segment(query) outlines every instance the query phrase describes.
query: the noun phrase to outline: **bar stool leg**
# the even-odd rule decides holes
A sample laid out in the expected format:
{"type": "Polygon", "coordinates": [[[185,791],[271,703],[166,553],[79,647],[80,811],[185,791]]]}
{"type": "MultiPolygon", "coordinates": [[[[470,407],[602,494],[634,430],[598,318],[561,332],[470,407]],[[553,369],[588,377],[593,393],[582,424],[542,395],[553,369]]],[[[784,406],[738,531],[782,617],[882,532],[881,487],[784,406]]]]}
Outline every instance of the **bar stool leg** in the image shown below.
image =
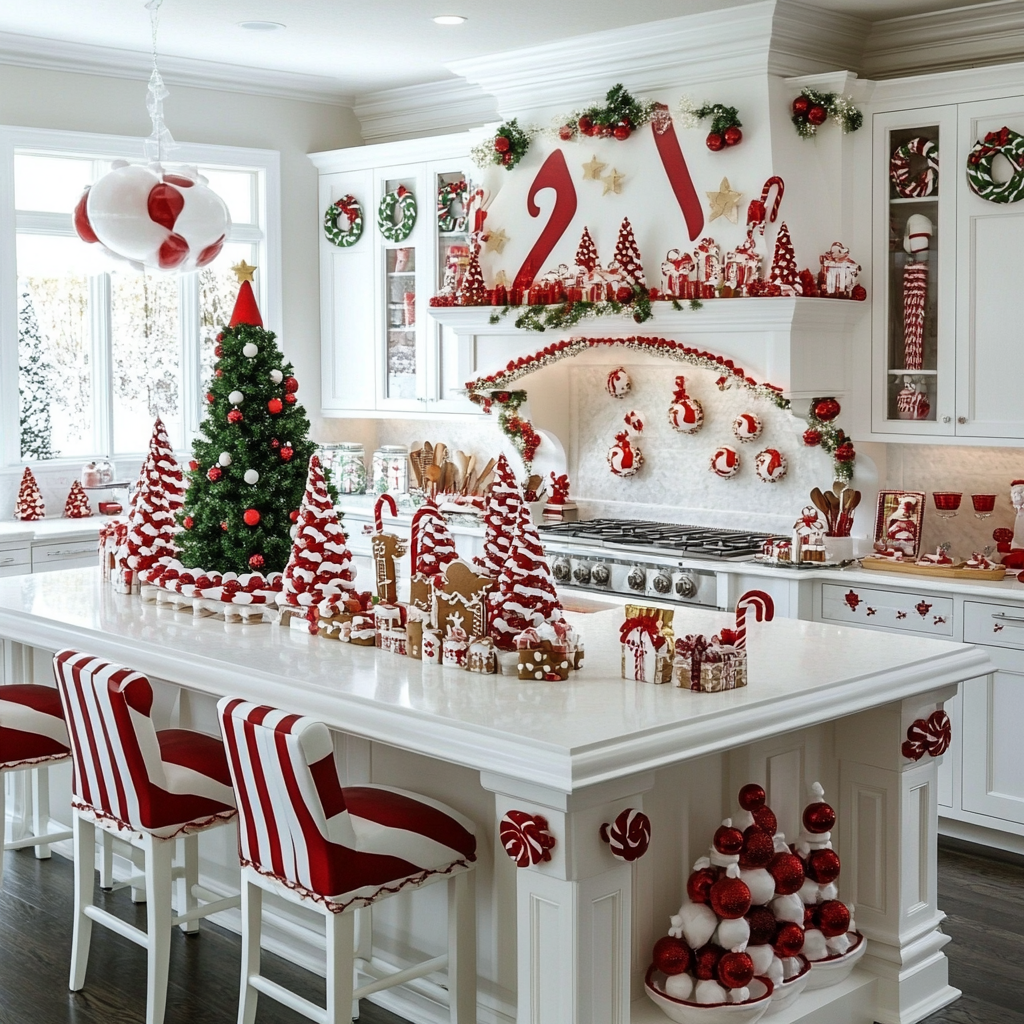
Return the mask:
{"type": "Polygon", "coordinates": [[[106,891],[112,890],[114,884],[113,873],[113,836],[102,828],[99,832],[100,846],[100,863],[99,880],[100,888],[106,891]]]}
{"type": "Polygon", "coordinates": [[[354,915],[350,913],[335,914],[328,911],[326,929],[327,959],[326,963],[327,989],[326,1024],[350,1024],[353,999],[354,979],[354,915]]]}
{"type": "MultiPolygon", "coordinates": [[[[148,861],[146,859],[143,850],[133,845],[130,850],[130,857],[132,864],[132,876],[135,877],[146,874],[148,861]]],[[[138,904],[145,903],[147,899],[147,888],[137,888],[133,886],[130,891],[131,900],[133,904],[138,904]]]]}
{"type": "Polygon", "coordinates": [[[448,880],[448,985],[451,1024],[475,1024],[477,1007],[476,992],[477,980],[476,947],[475,871],[464,871],[448,880]]]}
{"type": "MultiPolygon", "coordinates": [[[[46,834],[50,831],[49,822],[50,815],[49,800],[49,789],[48,768],[40,767],[30,773],[32,777],[32,804],[33,834],[37,836],[46,834]]],[[[51,855],[50,844],[39,844],[34,847],[35,859],[49,859],[51,855]]]]}
{"type": "MultiPolygon", "coordinates": [[[[200,901],[193,893],[193,886],[198,884],[199,878],[199,866],[198,835],[186,835],[182,840],[184,864],[184,873],[181,879],[181,896],[179,904],[182,913],[186,913],[198,907],[200,901]]],[[[199,934],[199,919],[182,923],[179,927],[185,934],[199,934]]]]}
{"type": "Polygon", "coordinates": [[[86,914],[86,908],[93,905],[95,858],[95,825],[82,817],[79,813],[73,811],[74,879],[74,899],[75,905],[69,987],[71,991],[79,991],[84,986],[91,940],[92,921],[86,914]]]}
{"type": "Polygon", "coordinates": [[[145,833],[143,841],[146,864],[147,941],[147,997],[146,1024],[162,1024],[165,1012],[169,967],[172,909],[171,905],[173,841],[159,839],[145,833]]]}
{"type": "Polygon", "coordinates": [[[2,891],[3,883],[4,855],[4,848],[6,841],[6,774],[0,772],[0,891],[2,891]]]}
{"type": "Polygon", "coordinates": [[[241,949],[241,988],[239,1002],[238,1024],[254,1024],[257,1006],[258,994],[257,990],[249,984],[249,978],[259,975],[260,963],[262,912],[262,889],[243,876],[241,891],[242,940],[241,949]]]}
{"type": "MultiPolygon", "coordinates": [[[[368,963],[372,960],[373,952],[373,907],[366,907],[352,912],[355,918],[356,936],[354,951],[353,978],[355,984],[355,961],[363,960],[368,963]]],[[[354,999],[352,1006],[352,1019],[356,1022],[360,1017],[360,1009],[359,1000],[354,999]]]]}

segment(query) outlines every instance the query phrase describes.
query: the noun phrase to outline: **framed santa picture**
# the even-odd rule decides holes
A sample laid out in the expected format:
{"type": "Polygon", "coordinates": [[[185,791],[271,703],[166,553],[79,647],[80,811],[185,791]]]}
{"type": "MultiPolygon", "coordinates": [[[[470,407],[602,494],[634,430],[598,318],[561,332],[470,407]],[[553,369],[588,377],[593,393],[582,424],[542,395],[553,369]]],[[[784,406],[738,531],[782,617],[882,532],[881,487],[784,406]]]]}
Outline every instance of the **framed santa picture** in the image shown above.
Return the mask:
{"type": "Polygon", "coordinates": [[[894,490],[881,490],[878,495],[874,534],[874,544],[876,552],[909,561],[917,561],[920,551],[925,503],[925,492],[894,490]]]}

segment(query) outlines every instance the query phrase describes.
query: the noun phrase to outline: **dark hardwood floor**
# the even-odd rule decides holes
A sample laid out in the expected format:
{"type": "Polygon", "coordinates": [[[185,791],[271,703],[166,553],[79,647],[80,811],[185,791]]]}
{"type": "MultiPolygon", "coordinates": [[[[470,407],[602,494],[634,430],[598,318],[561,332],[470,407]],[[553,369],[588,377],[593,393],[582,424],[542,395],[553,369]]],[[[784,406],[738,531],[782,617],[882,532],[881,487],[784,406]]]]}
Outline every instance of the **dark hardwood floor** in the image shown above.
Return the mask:
{"type": "MultiPolygon", "coordinates": [[[[143,1020],[145,997],[145,952],[100,926],[94,927],[89,979],[83,993],[71,994],[67,989],[72,913],[72,866],[59,856],[39,863],[29,851],[5,854],[4,888],[0,894],[0,1024],[131,1024],[143,1020]]],[[[951,983],[964,991],[963,999],[928,1019],[928,1024],[1024,1024],[1024,864],[988,859],[968,849],[942,847],[939,854],[939,898],[947,916],[951,983]]],[[[166,1024],[233,1024],[236,1017],[239,962],[239,937],[206,922],[199,940],[174,932],[166,1024]]],[[[309,997],[323,1001],[323,980],[265,952],[266,972],[285,985],[302,986],[309,997]]],[[[295,1024],[305,1019],[263,997],[256,1024],[295,1024]]],[[[145,908],[132,906],[126,890],[104,897],[107,909],[142,926],[145,908]]],[[[364,1001],[362,1024],[404,1024],[397,1016],[364,1001]]]]}

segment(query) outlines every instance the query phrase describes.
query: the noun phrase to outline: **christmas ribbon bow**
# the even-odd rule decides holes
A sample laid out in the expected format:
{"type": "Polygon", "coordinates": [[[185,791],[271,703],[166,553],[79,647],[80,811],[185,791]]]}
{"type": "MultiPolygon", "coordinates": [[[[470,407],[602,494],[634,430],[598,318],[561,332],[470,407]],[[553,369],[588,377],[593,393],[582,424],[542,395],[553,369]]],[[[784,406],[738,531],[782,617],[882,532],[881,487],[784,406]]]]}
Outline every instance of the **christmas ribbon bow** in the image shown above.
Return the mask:
{"type": "Polygon", "coordinates": [[[633,631],[638,630],[650,636],[655,649],[660,649],[667,640],[662,633],[662,624],[656,616],[636,616],[627,618],[620,629],[620,642],[625,643],[628,637],[633,631]]]}

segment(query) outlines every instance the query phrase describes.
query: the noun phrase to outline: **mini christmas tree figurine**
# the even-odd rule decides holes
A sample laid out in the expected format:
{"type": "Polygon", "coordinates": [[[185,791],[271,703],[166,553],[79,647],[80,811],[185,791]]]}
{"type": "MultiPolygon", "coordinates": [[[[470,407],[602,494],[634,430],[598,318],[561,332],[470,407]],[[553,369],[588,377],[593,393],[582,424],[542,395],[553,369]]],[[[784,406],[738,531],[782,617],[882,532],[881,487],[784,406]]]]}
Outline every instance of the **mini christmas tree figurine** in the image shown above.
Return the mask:
{"type": "Polygon", "coordinates": [[[592,273],[599,264],[599,259],[597,249],[587,227],[585,225],[575,258],[575,264],[585,269],[588,273],[592,273]]]}
{"type": "Polygon", "coordinates": [[[129,517],[126,540],[121,555],[121,563],[126,568],[141,572],[175,557],[176,551],[174,544],[175,528],[174,516],[169,507],[162,480],[151,452],[144,462],[137,488],[133,497],[129,517]]]}
{"type": "Polygon", "coordinates": [[[614,260],[628,281],[642,288],[646,288],[646,281],[643,269],[641,255],[634,236],[633,230],[628,218],[623,218],[615,248],[614,260]]]}
{"type": "Polygon", "coordinates": [[[769,287],[776,285],[779,289],[778,295],[790,296],[800,294],[797,266],[793,244],[787,224],[783,221],[776,239],[769,279],[769,287]]]}
{"type": "Polygon", "coordinates": [[[474,248],[467,268],[458,289],[457,300],[458,305],[470,306],[487,305],[490,301],[489,295],[485,285],[479,261],[479,243],[474,248]]]}
{"type": "Polygon", "coordinates": [[[161,419],[157,417],[150,440],[149,451],[153,457],[156,470],[161,482],[170,511],[176,514],[183,504],[184,488],[182,471],[174,455],[166,429],[161,419]]]}
{"type": "MultiPolygon", "coordinates": [[[[416,547],[416,564],[412,567],[414,572],[431,577],[436,576],[459,557],[455,545],[454,540],[442,515],[425,515],[418,520],[419,530],[416,547]]],[[[428,503],[424,509],[437,509],[432,503],[428,503]]]]}
{"type": "Polygon", "coordinates": [[[233,268],[241,283],[230,323],[217,337],[215,375],[208,385],[207,414],[193,448],[188,488],[179,520],[185,529],[177,537],[182,565],[210,572],[266,573],[283,571],[291,550],[290,528],[297,519],[305,487],[307,467],[315,449],[308,437],[309,424],[304,409],[296,400],[297,383],[290,364],[284,362],[273,333],[264,329],[250,281],[254,269],[243,263],[233,268]]]}
{"type": "Polygon", "coordinates": [[[44,517],[45,509],[41,494],[36,480],[30,468],[26,467],[21,481],[14,512],[15,518],[24,521],[37,521],[44,517]]]}
{"type": "Polygon", "coordinates": [[[88,498],[80,482],[76,478],[73,482],[66,501],[63,514],[64,518],[86,518],[92,516],[92,509],[88,498]]]}
{"type": "Polygon", "coordinates": [[[493,480],[488,491],[487,505],[484,517],[485,531],[483,556],[473,559],[477,564],[485,569],[496,579],[502,572],[510,552],[523,497],[506,457],[501,455],[495,468],[493,480]]]}

